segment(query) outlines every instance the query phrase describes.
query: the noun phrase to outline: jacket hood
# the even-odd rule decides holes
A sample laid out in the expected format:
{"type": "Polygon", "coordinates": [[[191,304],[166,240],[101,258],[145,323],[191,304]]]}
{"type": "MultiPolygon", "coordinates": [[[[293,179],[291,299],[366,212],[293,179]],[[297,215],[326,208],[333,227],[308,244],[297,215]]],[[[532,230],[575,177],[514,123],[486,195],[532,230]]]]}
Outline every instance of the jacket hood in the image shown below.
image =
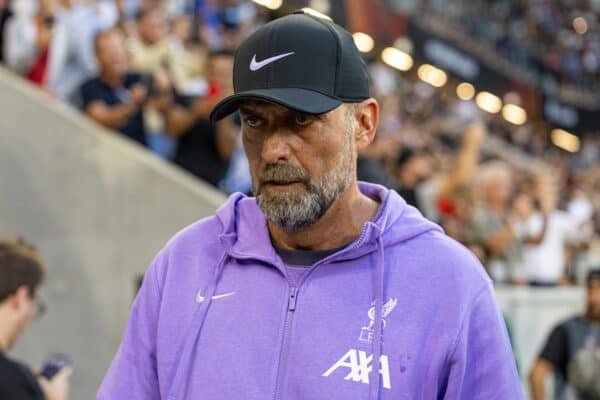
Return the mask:
{"type": "MultiPolygon", "coordinates": [[[[326,259],[339,261],[354,259],[370,253],[377,249],[379,236],[382,238],[383,246],[387,247],[416,237],[432,230],[442,231],[440,227],[424,218],[417,209],[409,205],[394,191],[379,185],[369,183],[359,182],[359,189],[364,194],[381,204],[373,220],[366,223],[360,236],[348,246],[326,259]]],[[[239,193],[230,196],[226,203],[218,209],[216,214],[223,226],[223,232],[220,239],[230,257],[244,259],[254,259],[277,265],[279,258],[272,246],[265,217],[254,197],[248,197],[239,193]]]]}

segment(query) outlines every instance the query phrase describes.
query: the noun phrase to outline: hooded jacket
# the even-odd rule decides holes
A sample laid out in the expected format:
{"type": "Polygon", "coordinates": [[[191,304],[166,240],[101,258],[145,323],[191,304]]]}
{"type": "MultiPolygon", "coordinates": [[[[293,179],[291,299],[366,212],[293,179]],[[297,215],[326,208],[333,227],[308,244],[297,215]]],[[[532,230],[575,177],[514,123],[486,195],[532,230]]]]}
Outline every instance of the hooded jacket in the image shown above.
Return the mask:
{"type": "Polygon", "coordinates": [[[123,340],[98,393],[97,399],[170,400],[272,399],[276,400],[475,399],[521,400],[520,384],[504,323],[495,301],[491,283],[481,265],[468,250],[445,235],[438,226],[424,219],[416,209],[407,205],[398,194],[379,186],[360,183],[361,192],[382,203],[375,217],[364,225],[363,231],[351,244],[314,264],[296,285],[288,278],[287,269],[271,244],[266,221],[254,198],[233,194],[214,216],[195,223],[175,236],[157,256],[147,273],[133,306],[123,340]]]}

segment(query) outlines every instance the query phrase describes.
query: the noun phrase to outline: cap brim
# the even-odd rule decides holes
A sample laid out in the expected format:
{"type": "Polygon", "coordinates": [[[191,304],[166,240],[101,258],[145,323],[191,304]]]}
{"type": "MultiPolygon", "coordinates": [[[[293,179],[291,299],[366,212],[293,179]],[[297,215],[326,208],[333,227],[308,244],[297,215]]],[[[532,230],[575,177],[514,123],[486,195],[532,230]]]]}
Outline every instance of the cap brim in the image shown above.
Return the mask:
{"type": "Polygon", "coordinates": [[[330,111],[342,104],[342,101],[311,90],[295,88],[272,88],[268,89],[258,89],[238,93],[221,100],[214,108],[210,115],[210,121],[216,121],[223,118],[237,110],[241,101],[246,100],[261,100],[278,104],[291,109],[304,112],[310,114],[322,114],[330,111]]]}

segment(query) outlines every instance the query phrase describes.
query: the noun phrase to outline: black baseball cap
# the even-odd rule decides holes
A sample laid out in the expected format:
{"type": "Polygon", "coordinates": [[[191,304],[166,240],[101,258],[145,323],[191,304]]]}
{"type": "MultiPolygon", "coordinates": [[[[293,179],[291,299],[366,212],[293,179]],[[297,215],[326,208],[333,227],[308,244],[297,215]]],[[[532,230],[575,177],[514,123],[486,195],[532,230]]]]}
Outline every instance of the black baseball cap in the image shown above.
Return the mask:
{"type": "Polygon", "coordinates": [[[298,11],[294,13],[269,22],[258,29],[241,44],[235,53],[233,74],[234,94],[217,103],[210,116],[211,120],[216,121],[230,114],[238,109],[240,101],[248,99],[257,99],[279,104],[288,108],[311,114],[321,114],[332,110],[345,102],[359,102],[370,98],[369,80],[367,67],[358,50],[350,33],[338,25],[327,20],[298,11]]]}

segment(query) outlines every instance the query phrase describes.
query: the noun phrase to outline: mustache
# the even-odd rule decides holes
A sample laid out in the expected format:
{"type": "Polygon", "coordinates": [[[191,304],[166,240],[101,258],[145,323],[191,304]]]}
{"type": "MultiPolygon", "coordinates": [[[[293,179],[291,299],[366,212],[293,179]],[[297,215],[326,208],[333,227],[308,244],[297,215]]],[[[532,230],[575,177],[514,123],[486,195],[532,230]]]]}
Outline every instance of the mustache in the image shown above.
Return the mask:
{"type": "Polygon", "coordinates": [[[287,164],[269,164],[259,171],[258,180],[261,187],[264,182],[268,182],[270,181],[280,183],[301,182],[306,184],[309,182],[310,178],[306,170],[300,167],[287,164]]]}

